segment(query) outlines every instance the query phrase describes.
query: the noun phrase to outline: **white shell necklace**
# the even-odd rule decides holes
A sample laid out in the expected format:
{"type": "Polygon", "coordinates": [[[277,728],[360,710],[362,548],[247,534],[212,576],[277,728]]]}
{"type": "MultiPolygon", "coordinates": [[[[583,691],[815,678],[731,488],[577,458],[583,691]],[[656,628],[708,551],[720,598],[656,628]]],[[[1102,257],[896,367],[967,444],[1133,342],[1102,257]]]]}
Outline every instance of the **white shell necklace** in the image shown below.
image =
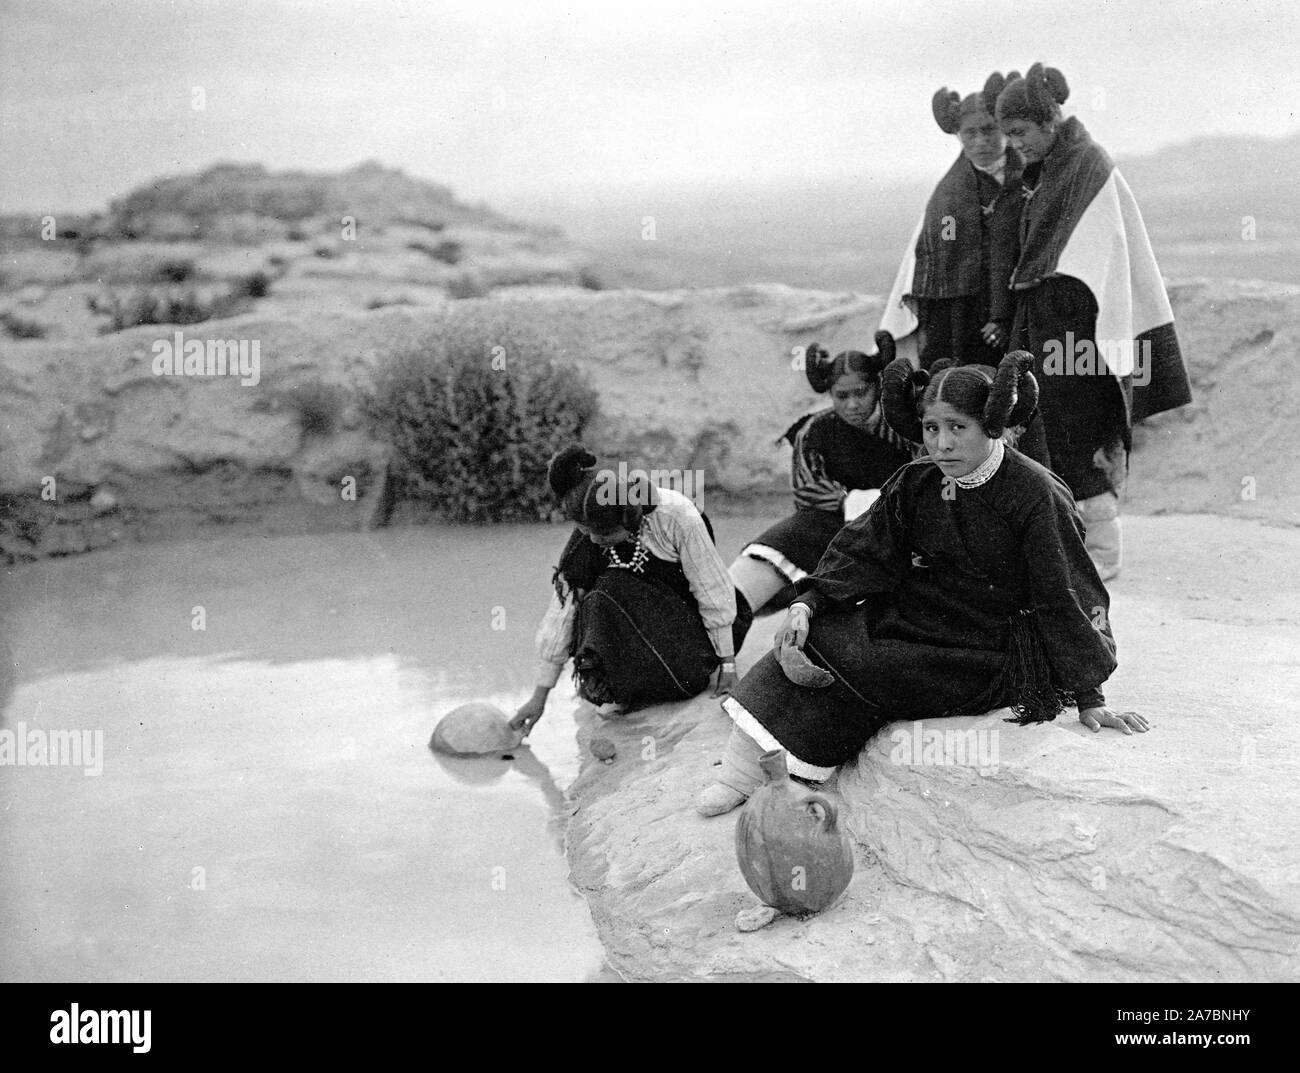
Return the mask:
{"type": "Polygon", "coordinates": [[[634,538],[635,546],[630,561],[625,562],[621,560],[614,545],[606,545],[605,550],[610,566],[616,568],[625,569],[637,574],[643,573],[645,565],[649,557],[649,553],[641,539],[641,526],[639,526],[634,538]]]}

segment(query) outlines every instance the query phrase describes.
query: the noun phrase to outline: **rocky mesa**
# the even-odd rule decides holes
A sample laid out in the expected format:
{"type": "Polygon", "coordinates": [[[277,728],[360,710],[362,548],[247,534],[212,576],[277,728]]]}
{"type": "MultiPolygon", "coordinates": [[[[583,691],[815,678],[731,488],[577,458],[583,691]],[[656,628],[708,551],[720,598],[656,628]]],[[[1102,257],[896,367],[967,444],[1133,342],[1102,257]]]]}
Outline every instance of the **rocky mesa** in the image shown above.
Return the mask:
{"type": "MultiPolygon", "coordinates": [[[[599,394],[600,414],[589,438],[609,455],[649,467],[697,469],[708,493],[745,496],[785,490],[789,450],[775,447],[776,437],[797,414],[824,404],[794,368],[794,351],[814,339],[833,350],[867,344],[879,318],[879,299],[854,294],[804,291],[773,285],[686,291],[597,291],[529,284],[484,297],[362,310],[260,312],[180,327],[150,325],[79,339],[10,340],[0,345],[0,500],[7,518],[3,550],[12,560],[71,553],[118,539],[238,524],[274,531],[363,526],[371,522],[383,493],[386,449],[365,423],[360,405],[375,369],[397,351],[431,345],[451,333],[477,341],[486,362],[501,344],[507,370],[540,358],[565,360],[585,371],[599,394]],[[154,348],[179,332],[187,339],[257,344],[259,377],[157,375],[154,348]],[[353,477],[356,497],[340,498],[340,481],[353,477]],[[54,500],[41,494],[52,480],[60,491],[54,500]]],[[[1300,397],[1295,377],[1300,288],[1255,282],[1195,280],[1171,285],[1171,295],[1194,383],[1195,404],[1138,426],[1127,498],[1129,512],[1210,511],[1289,523],[1300,517],[1300,499],[1283,442],[1300,397]]]]}

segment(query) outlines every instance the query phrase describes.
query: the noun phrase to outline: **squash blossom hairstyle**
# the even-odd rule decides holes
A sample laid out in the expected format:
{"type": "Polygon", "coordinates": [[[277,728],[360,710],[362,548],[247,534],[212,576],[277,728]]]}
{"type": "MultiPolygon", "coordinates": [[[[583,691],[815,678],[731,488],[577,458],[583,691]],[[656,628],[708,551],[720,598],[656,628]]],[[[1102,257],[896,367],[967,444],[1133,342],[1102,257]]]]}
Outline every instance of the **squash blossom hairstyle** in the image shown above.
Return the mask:
{"type": "MultiPolygon", "coordinates": [[[[932,113],[939,128],[946,134],[955,135],[959,132],[962,119],[968,115],[980,112],[987,112],[989,116],[995,116],[997,96],[1005,84],[1000,73],[994,73],[986,82],[984,88],[963,98],[945,86],[936,91],[932,99],[932,113]],[[990,95],[990,86],[994,84],[995,78],[997,90],[990,95]]],[[[1019,77],[1018,73],[1012,72],[1011,77],[1019,77]]]]}
{"type": "Polygon", "coordinates": [[[881,354],[870,355],[856,350],[843,351],[832,359],[827,351],[814,342],[806,350],[804,368],[807,379],[813,390],[819,394],[828,392],[839,378],[847,373],[856,373],[869,383],[879,387],[881,374],[887,361],[881,354]]]}
{"type": "MultiPolygon", "coordinates": [[[[1055,68],[1044,68],[1041,63],[1035,63],[1023,78],[1008,79],[998,94],[996,101],[996,117],[1001,123],[1019,118],[1042,125],[1061,116],[1060,106],[1069,98],[1069,87],[1063,74],[1055,68]]],[[[986,93],[992,88],[995,76],[991,76],[986,86],[986,93]]]]}
{"type": "Polygon", "coordinates": [[[947,359],[936,362],[930,371],[915,370],[905,358],[893,359],[883,372],[882,403],[886,420],[897,434],[914,443],[923,443],[922,418],[928,406],[941,401],[978,422],[987,437],[998,438],[1009,427],[1025,424],[1038,404],[1038,386],[1032,372],[1033,358],[1027,351],[1015,351],[1006,355],[996,369],[985,365],[957,366],[947,359]]]}

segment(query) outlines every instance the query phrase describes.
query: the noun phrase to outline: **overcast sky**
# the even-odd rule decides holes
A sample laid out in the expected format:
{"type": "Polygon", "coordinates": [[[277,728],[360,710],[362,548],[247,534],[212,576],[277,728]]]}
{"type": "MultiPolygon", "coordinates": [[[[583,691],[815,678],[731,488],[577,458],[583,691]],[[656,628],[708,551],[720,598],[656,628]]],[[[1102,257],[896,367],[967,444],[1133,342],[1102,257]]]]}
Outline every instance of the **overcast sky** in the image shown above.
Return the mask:
{"type": "Polygon", "coordinates": [[[1114,155],[1126,155],[1211,132],[1282,136],[1298,129],[1300,5],[1291,0],[1055,0],[918,0],[691,2],[424,0],[41,0],[0,2],[0,212],[91,209],[151,177],[201,168],[217,160],[260,161],[274,168],[340,169],[371,158],[450,185],[465,199],[501,199],[602,185],[677,181],[935,176],[957,149],[930,119],[929,99],[941,83],[968,93],[991,71],[1043,60],[1064,70],[1073,91],[1067,106],[1114,155]]]}

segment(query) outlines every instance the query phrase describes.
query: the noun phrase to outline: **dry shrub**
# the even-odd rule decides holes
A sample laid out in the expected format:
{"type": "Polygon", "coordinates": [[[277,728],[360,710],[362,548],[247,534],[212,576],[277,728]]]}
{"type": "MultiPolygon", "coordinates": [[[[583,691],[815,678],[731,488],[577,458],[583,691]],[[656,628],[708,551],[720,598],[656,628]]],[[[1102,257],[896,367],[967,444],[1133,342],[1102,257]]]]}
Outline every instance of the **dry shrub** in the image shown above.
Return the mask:
{"type": "Polygon", "coordinates": [[[554,505],[546,480],[547,461],[565,444],[581,439],[597,410],[597,394],[579,370],[553,360],[549,342],[529,337],[503,320],[493,324],[491,315],[476,309],[475,316],[451,317],[440,337],[396,350],[381,367],[367,406],[375,430],[392,448],[390,478],[396,482],[398,496],[419,501],[446,520],[462,522],[517,521],[550,518],[554,505]]]}

